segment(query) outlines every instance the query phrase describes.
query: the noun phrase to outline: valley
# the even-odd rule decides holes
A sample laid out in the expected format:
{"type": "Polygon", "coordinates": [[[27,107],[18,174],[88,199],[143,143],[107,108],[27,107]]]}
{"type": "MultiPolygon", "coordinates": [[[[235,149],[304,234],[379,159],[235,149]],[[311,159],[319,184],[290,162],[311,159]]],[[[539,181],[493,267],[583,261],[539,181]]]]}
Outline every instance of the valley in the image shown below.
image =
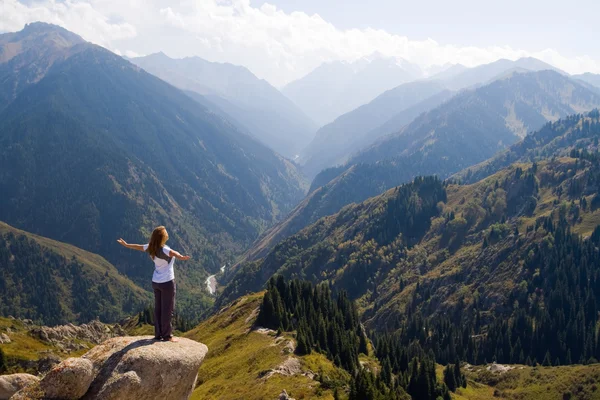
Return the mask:
{"type": "MultiPolygon", "coordinates": [[[[32,4],[20,2],[9,10],[11,25],[0,19],[0,400],[160,398],[221,399],[436,400],[523,399],[600,400],[600,80],[589,56],[570,59],[497,47],[493,56],[438,45],[433,39],[409,45],[396,37],[393,46],[373,47],[369,43],[388,43],[384,31],[370,30],[370,40],[356,40],[362,29],[340,30],[332,23],[306,41],[273,42],[325,20],[319,15],[273,23],[289,14],[275,5],[234,2],[176,12],[177,4],[158,10],[162,23],[107,29],[123,22],[115,10],[97,19],[105,24],[101,39],[94,28],[68,30],[60,17],[44,22],[15,17],[32,4]],[[330,32],[356,35],[314,52],[306,50],[330,32]],[[226,40],[206,36],[203,28],[231,34],[226,40]],[[196,32],[177,43],[172,39],[193,25],[196,32]],[[143,44],[146,33],[158,31],[160,39],[143,44]],[[230,18],[249,18],[242,23],[225,24],[230,18]],[[268,22],[266,31],[247,31],[268,22]],[[262,66],[254,56],[273,63],[262,66]],[[216,25],[199,18],[218,18],[216,25]]],[[[71,2],[55,6],[67,13],[71,2]]],[[[139,14],[148,19],[154,5],[139,14]]]]}

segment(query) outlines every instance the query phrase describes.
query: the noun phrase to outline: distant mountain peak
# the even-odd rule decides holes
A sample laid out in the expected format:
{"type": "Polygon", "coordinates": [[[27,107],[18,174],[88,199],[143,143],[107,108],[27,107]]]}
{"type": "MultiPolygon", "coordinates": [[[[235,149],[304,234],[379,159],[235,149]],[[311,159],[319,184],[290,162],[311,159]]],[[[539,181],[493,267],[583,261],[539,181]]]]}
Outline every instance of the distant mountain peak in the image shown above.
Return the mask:
{"type": "Polygon", "coordinates": [[[25,25],[23,29],[15,34],[16,38],[21,39],[34,36],[47,35],[54,33],[59,35],[66,40],[68,45],[72,45],[86,41],[80,36],[58,25],[44,22],[33,22],[25,25]]]}

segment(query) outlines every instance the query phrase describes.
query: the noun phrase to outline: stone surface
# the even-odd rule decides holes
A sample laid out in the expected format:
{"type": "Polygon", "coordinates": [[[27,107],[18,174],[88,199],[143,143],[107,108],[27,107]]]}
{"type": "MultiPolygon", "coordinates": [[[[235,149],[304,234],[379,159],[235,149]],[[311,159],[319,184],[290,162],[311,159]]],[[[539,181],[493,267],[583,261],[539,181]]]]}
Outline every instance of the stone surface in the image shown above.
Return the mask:
{"type": "Polygon", "coordinates": [[[84,358],[91,360],[97,370],[97,375],[84,399],[103,399],[107,400],[126,399],[131,400],[154,399],[164,399],[181,400],[189,398],[195,385],[199,368],[208,350],[205,345],[191,340],[181,338],[178,343],[154,341],[152,337],[120,337],[109,340],[87,353],[84,358]]]}
{"type": "Polygon", "coordinates": [[[11,343],[11,339],[10,338],[7,334],[2,333],[1,335],[0,333],[0,344],[7,344],[11,343]]]}
{"type": "Polygon", "coordinates": [[[118,337],[110,339],[97,346],[80,358],[68,359],[54,368],[37,384],[31,385],[18,392],[11,400],[19,400],[71,398],[113,400],[121,399],[134,400],[149,400],[156,399],[183,400],[189,398],[195,385],[199,368],[208,350],[205,345],[188,339],[181,339],[178,343],[156,341],[150,336],[143,337],[118,337]]]}
{"type": "Polygon", "coordinates": [[[37,362],[37,370],[39,374],[44,374],[48,372],[61,362],[61,358],[54,354],[50,353],[49,354],[40,358],[37,362]]]}
{"type": "Polygon", "coordinates": [[[290,397],[285,389],[283,389],[283,390],[279,396],[278,400],[295,400],[295,399],[290,397]]]}
{"type": "Polygon", "coordinates": [[[96,320],[87,324],[83,324],[78,326],[70,324],[52,327],[40,326],[33,327],[28,331],[32,336],[41,340],[52,344],[61,349],[68,351],[77,351],[88,347],[84,344],[78,342],[82,341],[99,344],[110,338],[125,334],[119,324],[111,325],[107,325],[96,320]]]}
{"type": "Polygon", "coordinates": [[[14,374],[10,375],[6,375],[0,376],[0,400],[6,400],[10,399],[13,395],[27,385],[35,383],[39,381],[39,378],[29,374],[14,374]]]}
{"type": "Polygon", "coordinates": [[[40,387],[47,398],[70,400],[77,400],[83,396],[87,391],[94,377],[94,367],[91,361],[83,358],[70,358],[55,366],[40,382],[40,387]]]}

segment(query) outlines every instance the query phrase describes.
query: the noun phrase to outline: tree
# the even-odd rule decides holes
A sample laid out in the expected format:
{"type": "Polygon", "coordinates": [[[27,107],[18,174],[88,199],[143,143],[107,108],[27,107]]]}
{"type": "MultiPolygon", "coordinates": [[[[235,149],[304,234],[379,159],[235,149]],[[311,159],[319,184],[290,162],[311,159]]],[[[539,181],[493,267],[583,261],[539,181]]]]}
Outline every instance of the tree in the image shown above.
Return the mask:
{"type": "Polygon", "coordinates": [[[2,349],[0,347],[0,373],[6,372],[7,368],[8,368],[8,364],[5,353],[4,353],[2,349]]]}
{"type": "Polygon", "coordinates": [[[456,381],[454,372],[449,363],[445,368],[443,372],[443,376],[444,382],[450,391],[455,392],[458,386],[457,382],[456,381]]]}

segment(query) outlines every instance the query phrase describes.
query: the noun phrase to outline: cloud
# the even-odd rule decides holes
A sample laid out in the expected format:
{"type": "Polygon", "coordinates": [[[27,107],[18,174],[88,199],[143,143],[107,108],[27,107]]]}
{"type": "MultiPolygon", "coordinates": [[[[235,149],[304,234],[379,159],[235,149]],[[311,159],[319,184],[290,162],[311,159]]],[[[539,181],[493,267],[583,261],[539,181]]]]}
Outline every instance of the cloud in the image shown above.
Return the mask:
{"type": "Polygon", "coordinates": [[[600,62],[585,55],[567,58],[550,48],[532,52],[501,45],[484,47],[443,45],[432,39],[412,40],[407,37],[372,28],[341,30],[319,16],[298,12],[286,13],[270,4],[252,7],[249,0],[184,0],[176,3],[165,0],[80,0],[32,0],[26,4],[13,0],[2,0],[2,11],[0,15],[0,31],[19,31],[25,23],[40,20],[60,25],[79,34],[86,39],[113,50],[120,49],[123,54],[146,54],[162,51],[173,57],[197,55],[210,60],[244,65],[257,75],[276,85],[282,85],[307,73],[322,63],[336,60],[353,61],[377,52],[383,55],[405,59],[424,68],[449,63],[460,63],[470,67],[502,58],[515,59],[526,56],[533,56],[571,73],[600,72],[600,62]]]}

